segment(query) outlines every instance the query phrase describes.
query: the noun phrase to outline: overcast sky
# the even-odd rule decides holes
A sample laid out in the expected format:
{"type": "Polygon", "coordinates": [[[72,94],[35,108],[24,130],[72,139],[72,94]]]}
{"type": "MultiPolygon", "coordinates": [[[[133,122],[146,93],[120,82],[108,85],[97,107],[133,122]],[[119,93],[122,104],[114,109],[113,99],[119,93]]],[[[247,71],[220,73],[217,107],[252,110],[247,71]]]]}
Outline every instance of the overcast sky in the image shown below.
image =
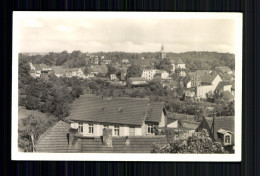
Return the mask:
{"type": "Polygon", "coordinates": [[[21,19],[19,23],[19,52],[60,52],[66,50],[69,52],[76,50],[80,50],[83,52],[95,52],[102,51],[106,52],[113,51],[138,52],[155,52],[159,51],[162,43],[164,44],[166,52],[173,52],[177,53],[189,51],[208,51],[227,52],[234,53],[235,47],[235,22],[231,19],[144,19],[140,18],[128,19],[104,19],[100,18],[96,19],[90,18],[51,18],[27,17],[21,19]]]}

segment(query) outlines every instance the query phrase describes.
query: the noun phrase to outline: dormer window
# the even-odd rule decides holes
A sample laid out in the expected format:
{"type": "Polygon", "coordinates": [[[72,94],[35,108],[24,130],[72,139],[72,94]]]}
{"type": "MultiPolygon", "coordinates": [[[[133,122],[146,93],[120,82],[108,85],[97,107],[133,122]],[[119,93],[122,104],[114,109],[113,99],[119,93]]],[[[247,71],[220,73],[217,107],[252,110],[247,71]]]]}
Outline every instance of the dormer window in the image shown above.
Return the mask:
{"type": "Polygon", "coordinates": [[[228,133],[224,135],[224,145],[231,145],[231,135],[228,133]]]}
{"type": "Polygon", "coordinates": [[[148,127],[147,132],[148,134],[152,134],[153,132],[153,125],[149,124],[147,125],[147,129],[148,127]]]}

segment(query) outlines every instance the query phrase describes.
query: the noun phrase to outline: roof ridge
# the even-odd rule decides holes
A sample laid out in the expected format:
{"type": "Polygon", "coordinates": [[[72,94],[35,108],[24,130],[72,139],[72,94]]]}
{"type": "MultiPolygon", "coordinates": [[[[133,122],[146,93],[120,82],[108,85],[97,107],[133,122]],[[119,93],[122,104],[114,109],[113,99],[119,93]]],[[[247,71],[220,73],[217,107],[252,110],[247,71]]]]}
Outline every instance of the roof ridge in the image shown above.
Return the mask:
{"type": "Polygon", "coordinates": [[[64,123],[61,119],[59,122],[61,122],[66,129],[68,130],[70,129],[66,126],[65,121],[64,123]]]}
{"type": "Polygon", "coordinates": [[[35,145],[36,145],[40,142],[41,142],[44,137],[48,135],[52,128],[53,128],[62,120],[59,121],[54,125],[46,130],[44,133],[40,135],[39,139],[36,141],[35,145]]]}

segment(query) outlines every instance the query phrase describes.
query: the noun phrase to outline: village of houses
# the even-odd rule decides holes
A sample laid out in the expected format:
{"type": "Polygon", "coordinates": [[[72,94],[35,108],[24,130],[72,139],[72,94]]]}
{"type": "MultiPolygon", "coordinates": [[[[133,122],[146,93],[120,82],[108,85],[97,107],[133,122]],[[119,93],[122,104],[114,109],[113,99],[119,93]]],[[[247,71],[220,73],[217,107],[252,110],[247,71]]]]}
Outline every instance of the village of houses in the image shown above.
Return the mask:
{"type": "MultiPolygon", "coordinates": [[[[190,134],[203,128],[207,128],[209,135],[213,141],[218,141],[225,147],[234,147],[234,116],[220,118],[205,117],[201,122],[197,122],[190,120],[183,120],[181,127],[176,119],[167,119],[167,113],[162,102],[150,102],[148,98],[113,97],[106,97],[86,94],[81,96],[73,102],[72,109],[67,122],[60,121],[46,131],[35,143],[34,151],[39,152],[71,152],[108,153],[112,152],[117,153],[151,153],[153,143],[166,144],[168,139],[163,135],[156,135],[153,127],[158,125],[158,129],[170,129],[178,131],[185,131],[190,134]]],[[[155,79],[159,80],[163,87],[173,90],[179,87],[183,87],[183,95],[184,99],[193,99],[197,101],[205,101],[210,99],[214,99],[214,94],[221,94],[223,101],[234,102],[235,86],[234,82],[235,78],[234,71],[225,65],[216,67],[210,70],[198,70],[191,72],[186,72],[186,65],[180,57],[168,57],[162,44],[159,54],[158,59],[168,58],[171,63],[172,69],[170,73],[165,70],[161,70],[149,67],[152,63],[143,58],[139,65],[142,69],[142,73],[140,77],[130,77],[126,78],[127,70],[131,65],[128,58],[122,58],[121,63],[117,63],[112,66],[121,70],[121,75],[111,74],[106,78],[102,78],[113,84],[131,87],[140,87],[147,86],[149,82],[155,79]]],[[[84,73],[84,67],[80,68],[64,68],[61,66],[48,66],[44,64],[34,64],[30,63],[30,75],[35,78],[39,78],[48,79],[48,75],[52,74],[58,77],[76,77],[84,79],[96,79],[98,74],[105,71],[101,65],[109,65],[113,62],[111,58],[99,57],[92,55],[87,55],[86,59],[90,67],[88,75],[84,73]]]]}

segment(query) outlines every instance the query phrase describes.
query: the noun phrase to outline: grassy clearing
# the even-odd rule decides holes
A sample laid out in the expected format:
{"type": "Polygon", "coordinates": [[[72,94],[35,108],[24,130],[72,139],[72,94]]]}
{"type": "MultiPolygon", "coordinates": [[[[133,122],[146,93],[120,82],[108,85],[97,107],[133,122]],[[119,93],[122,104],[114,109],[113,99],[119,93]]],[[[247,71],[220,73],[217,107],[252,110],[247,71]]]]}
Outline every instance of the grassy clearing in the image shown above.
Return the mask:
{"type": "Polygon", "coordinates": [[[18,109],[18,119],[21,119],[29,116],[30,115],[41,117],[43,117],[50,116],[48,114],[40,112],[41,111],[35,110],[29,110],[22,106],[19,106],[18,109]]]}

